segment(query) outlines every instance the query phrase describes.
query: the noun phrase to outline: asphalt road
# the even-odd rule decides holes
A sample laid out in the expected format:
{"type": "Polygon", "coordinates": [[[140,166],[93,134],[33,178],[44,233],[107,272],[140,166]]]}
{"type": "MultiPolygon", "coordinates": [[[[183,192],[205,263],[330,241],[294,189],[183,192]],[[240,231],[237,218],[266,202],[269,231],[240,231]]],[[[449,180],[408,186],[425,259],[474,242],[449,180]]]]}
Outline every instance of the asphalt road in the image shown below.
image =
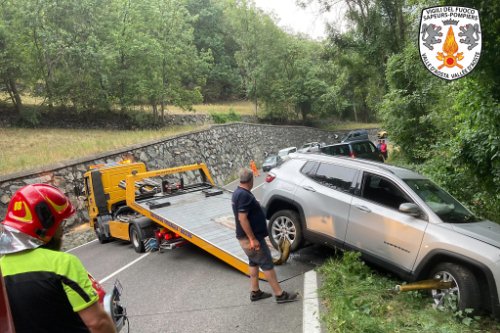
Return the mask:
{"type": "MultiPolygon", "coordinates": [[[[169,332],[183,333],[192,332],[280,332],[287,333],[320,331],[316,320],[318,313],[317,305],[318,301],[314,293],[316,286],[316,277],[313,272],[307,273],[313,280],[312,293],[308,290],[304,296],[304,269],[281,283],[284,290],[301,292],[302,301],[285,304],[276,304],[273,297],[253,303],[249,299],[249,280],[245,275],[211,255],[190,244],[171,251],[137,254],[129,243],[119,241],[103,244],[94,241],[70,251],[79,257],[92,275],[101,282],[107,291],[111,291],[115,279],[119,279],[123,287],[122,301],[126,306],[130,324],[130,332],[150,333],[169,332]]],[[[296,262],[309,269],[322,263],[332,252],[320,247],[309,247],[302,252],[294,255],[296,262]]],[[[260,198],[260,184],[264,181],[265,173],[256,179],[254,190],[255,197],[260,198]]],[[[261,280],[261,290],[270,291],[269,285],[261,280]]],[[[228,189],[234,188],[237,184],[229,184],[228,189]]],[[[126,326],[121,332],[127,332],[126,326]]],[[[293,266],[293,262],[286,265],[293,266]]]]}

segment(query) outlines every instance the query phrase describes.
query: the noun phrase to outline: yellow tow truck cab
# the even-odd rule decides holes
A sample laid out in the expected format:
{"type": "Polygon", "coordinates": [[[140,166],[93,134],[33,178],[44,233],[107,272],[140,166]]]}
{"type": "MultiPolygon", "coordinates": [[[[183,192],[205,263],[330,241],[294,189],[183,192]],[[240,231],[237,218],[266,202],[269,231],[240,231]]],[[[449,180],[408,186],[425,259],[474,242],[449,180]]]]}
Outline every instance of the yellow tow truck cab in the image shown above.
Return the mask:
{"type": "MultiPolygon", "coordinates": [[[[90,225],[94,230],[98,239],[102,243],[106,243],[112,238],[122,239],[127,241],[131,240],[131,234],[135,232],[140,233],[145,228],[135,228],[130,226],[131,218],[137,219],[141,217],[126,206],[126,194],[125,179],[127,175],[138,173],[142,173],[147,171],[145,164],[141,162],[131,163],[121,162],[91,166],[89,170],[84,175],[84,187],[90,225]]],[[[155,184],[139,184],[137,191],[139,195],[144,191],[143,195],[147,195],[147,189],[151,190],[155,184]]],[[[152,224],[139,221],[133,221],[143,227],[152,224]]]]}
{"type": "Polygon", "coordinates": [[[98,165],[92,167],[84,175],[84,179],[86,198],[90,222],[91,227],[93,227],[98,216],[102,215],[111,214],[117,204],[125,203],[126,199],[126,188],[120,187],[120,183],[123,182],[126,176],[135,172],[146,172],[146,166],[142,163],[135,163],[125,164],[118,163],[114,164],[98,165]]]}

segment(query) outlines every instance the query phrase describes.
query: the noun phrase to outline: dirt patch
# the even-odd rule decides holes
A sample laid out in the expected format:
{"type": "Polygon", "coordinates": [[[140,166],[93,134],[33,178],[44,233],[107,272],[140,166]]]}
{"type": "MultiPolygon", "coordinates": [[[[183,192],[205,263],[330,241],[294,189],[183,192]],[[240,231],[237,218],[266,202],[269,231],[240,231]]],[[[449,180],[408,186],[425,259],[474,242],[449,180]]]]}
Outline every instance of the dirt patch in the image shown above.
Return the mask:
{"type": "Polygon", "coordinates": [[[94,240],[96,239],[95,233],[89,226],[86,222],[85,224],[79,225],[68,230],[64,232],[62,251],[66,251],[94,240]]]}

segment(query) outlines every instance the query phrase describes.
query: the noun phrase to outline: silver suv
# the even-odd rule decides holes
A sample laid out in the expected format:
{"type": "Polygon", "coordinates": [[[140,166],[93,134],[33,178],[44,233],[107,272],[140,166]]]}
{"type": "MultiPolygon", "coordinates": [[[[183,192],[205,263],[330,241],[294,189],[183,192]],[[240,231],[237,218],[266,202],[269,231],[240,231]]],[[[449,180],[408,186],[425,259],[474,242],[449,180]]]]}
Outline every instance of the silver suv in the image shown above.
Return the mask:
{"type": "Polygon", "coordinates": [[[281,237],[290,239],[292,251],[300,248],[306,241],[323,244],[333,247],[360,251],[364,259],[383,267],[397,274],[405,280],[412,281],[431,278],[452,282],[452,289],[431,290],[435,304],[440,305],[449,294],[454,294],[461,309],[470,308],[485,310],[500,318],[499,292],[500,288],[500,225],[479,219],[445,191],[426,178],[410,170],[369,161],[313,154],[292,154],[287,162],[269,172],[263,189],[263,199],[261,203],[266,211],[271,242],[276,247],[281,237]]]}

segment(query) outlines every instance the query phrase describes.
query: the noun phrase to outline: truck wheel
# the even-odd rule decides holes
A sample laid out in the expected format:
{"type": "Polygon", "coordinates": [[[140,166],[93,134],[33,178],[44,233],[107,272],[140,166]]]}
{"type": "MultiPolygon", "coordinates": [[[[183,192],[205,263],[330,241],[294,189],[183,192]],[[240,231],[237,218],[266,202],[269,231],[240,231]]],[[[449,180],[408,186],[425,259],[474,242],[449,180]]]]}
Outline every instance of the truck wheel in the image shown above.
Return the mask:
{"type": "Polygon", "coordinates": [[[301,247],[303,240],[302,232],[300,222],[300,218],[298,214],[294,211],[290,210],[283,210],[277,212],[273,214],[269,222],[268,227],[271,242],[274,248],[278,249],[280,239],[284,237],[288,239],[290,243],[290,251],[292,252],[297,250],[301,247]]]}
{"type": "Polygon", "coordinates": [[[97,222],[95,223],[94,224],[94,229],[96,236],[98,240],[101,244],[104,244],[110,241],[110,238],[105,235],[103,231],[101,225],[100,227],[98,222],[97,222]]]}
{"type": "Polygon", "coordinates": [[[435,289],[431,290],[432,297],[436,306],[446,306],[445,302],[447,298],[451,299],[459,310],[469,309],[479,309],[480,305],[480,290],[475,275],[466,267],[452,263],[440,263],[431,272],[430,278],[439,279],[443,281],[453,281],[455,286],[449,289],[435,289]]]}
{"type": "Polygon", "coordinates": [[[141,234],[139,230],[137,225],[133,224],[132,224],[130,228],[130,239],[136,253],[141,253],[145,252],[145,249],[144,244],[142,240],[141,234]]]}

